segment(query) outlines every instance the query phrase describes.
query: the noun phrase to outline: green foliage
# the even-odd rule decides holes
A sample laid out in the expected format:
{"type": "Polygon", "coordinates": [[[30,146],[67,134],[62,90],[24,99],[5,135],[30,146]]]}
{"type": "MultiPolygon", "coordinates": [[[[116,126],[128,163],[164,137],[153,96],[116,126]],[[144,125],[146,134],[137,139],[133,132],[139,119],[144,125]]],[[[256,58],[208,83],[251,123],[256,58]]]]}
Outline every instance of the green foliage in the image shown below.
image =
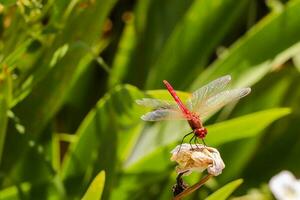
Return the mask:
{"type": "Polygon", "coordinates": [[[101,171],[94,179],[89,187],[87,191],[83,197],[82,200],[97,200],[101,199],[102,193],[104,187],[105,179],[105,172],[103,171],[101,171]]]}
{"type": "Polygon", "coordinates": [[[226,200],[231,193],[241,184],[242,184],[243,180],[241,179],[234,181],[227,184],[209,196],[204,200],[226,200]]]}
{"type": "Polygon", "coordinates": [[[6,67],[3,67],[3,71],[0,75],[0,165],[1,163],[2,154],[3,150],[5,141],[7,125],[8,118],[7,114],[10,107],[10,105],[12,97],[12,85],[11,74],[8,72],[6,67]]]}
{"type": "MultiPolygon", "coordinates": [[[[185,121],[146,123],[139,118],[150,109],[138,106],[134,100],[147,97],[173,100],[163,87],[162,80],[166,79],[177,89],[180,97],[184,100],[191,96],[189,92],[227,73],[233,76],[231,87],[252,87],[252,93],[238,102],[226,107],[205,122],[208,132],[205,143],[219,150],[226,166],[223,173],[190,195],[190,199],[226,199],[230,196],[246,195],[253,189],[264,198],[271,198],[266,183],[280,170],[291,170],[296,176],[300,174],[299,156],[300,78],[299,71],[300,61],[300,25],[299,20],[300,0],[283,1],[275,0],[265,2],[258,0],[251,1],[219,0],[187,0],[183,1],[163,0],[120,1],[112,0],[75,0],[69,1],[7,0],[0,3],[0,200],[19,199],[128,199],[172,199],[172,187],[176,181],[175,164],[170,161],[170,152],[191,129],[185,121]],[[235,192],[241,181],[241,177],[246,182],[235,192]]],[[[199,179],[199,173],[184,178],[190,185],[199,179]]]]}
{"type": "Polygon", "coordinates": [[[241,38],[226,52],[222,56],[223,58],[214,63],[202,73],[196,80],[192,88],[198,87],[202,84],[223,74],[230,73],[234,78],[236,85],[251,85],[258,81],[263,76],[274,67],[270,62],[280,53],[299,41],[300,37],[297,32],[300,28],[300,25],[295,17],[300,9],[300,4],[296,1],[292,1],[287,4],[285,8],[279,12],[273,12],[256,24],[241,38]],[[274,49],[273,46],[277,42],[280,37],[280,42],[274,49]],[[231,70],[234,66],[235,70],[231,70]]]}

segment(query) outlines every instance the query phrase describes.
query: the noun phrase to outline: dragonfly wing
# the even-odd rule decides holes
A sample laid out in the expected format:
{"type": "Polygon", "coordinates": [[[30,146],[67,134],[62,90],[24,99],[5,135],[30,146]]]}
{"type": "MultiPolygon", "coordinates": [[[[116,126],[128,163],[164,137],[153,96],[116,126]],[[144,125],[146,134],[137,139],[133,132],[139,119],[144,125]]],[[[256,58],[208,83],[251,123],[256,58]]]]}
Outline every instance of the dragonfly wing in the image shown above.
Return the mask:
{"type": "Polygon", "coordinates": [[[196,110],[202,103],[203,102],[207,101],[210,98],[223,91],[230,81],[231,80],[231,76],[230,75],[226,75],[226,76],[221,77],[211,82],[192,93],[192,95],[191,99],[187,102],[187,106],[193,111],[196,112],[196,110]]]}
{"type": "Polygon", "coordinates": [[[141,117],[142,120],[147,121],[154,121],[171,120],[187,120],[190,118],[186,116],[179,110],[171,109],[159,109],[151,112],[149,112],[147,113],[141,117]]]}
{"type": "Polygon", "coordinates": [[[170,108],[174,109],[178,107],[176,103],[176,102],[165,100],[156,99],[152,98],[144,98],[136,100],[136,103],[139,105],[152,108],[153,109],[165,109],[170,108]]]}
{"type": "Polygon", "coordinates": [[[144,121],[152,121],[171,120],[185,120],[189,119],[188,117],[183,114],[176,103],[176,102],[165,100],[156,99],[150,98],[145,98],[141,99],[135,101],[139,105],[151,108],[155,110],[147,113],[141,117],[144,121]]]}
{"type": "Polygon", "coordinates": [[[196,109],[196,113],[199,113],[201,119],[205,119],[213,114],[221,108],[227,104],[231,102],[236,101],[243,97],[247,95],[251,92],[251,89],[249,88],[242,88],[240,89],[236,89],[224,91],[217,94],[198,105],[198,106],[196,109]]]}

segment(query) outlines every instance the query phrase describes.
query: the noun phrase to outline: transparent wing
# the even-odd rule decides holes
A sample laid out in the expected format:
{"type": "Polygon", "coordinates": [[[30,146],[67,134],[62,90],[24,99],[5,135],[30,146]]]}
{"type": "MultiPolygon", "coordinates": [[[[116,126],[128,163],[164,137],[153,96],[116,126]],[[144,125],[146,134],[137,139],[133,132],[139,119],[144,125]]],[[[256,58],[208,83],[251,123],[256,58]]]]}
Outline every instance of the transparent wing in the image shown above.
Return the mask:
{"type": "Polygon", "coordinates": [[[166,108],[164,109],[170,108],[174,109],[178,108],[176,102],[172,101],[164,100],[149,98],[143,98],[135,101],[139,105],[152,108],[153,109],[157,109],[166,108]]]}
{"type": "Polygon", "coordinates": [[[202,104],[210,98],[223,91],[230,81],[231,80],[231,76],[230,75],[226,75],[226,76],[221,77],[211,82],[192,93],[192,97],[187,102],[187,107],[194,112],[196,112],[196,109],[202,106],[200,105],[202,104]]]}
{"type": "Polygon", "coordinates": [[[236,89],[224,91],[217,94],[212,97],[211,97],[201,104],[200,105],[199,107],[195,108],[196,110],[195,112],[199,114],[201,118],[201,119],[205,119],[213,114],[221,108],[227,104],[231,102],[236,101],[243,97],[247,95],[251,92],[251,89],[249,88],[244,88],[240,89],[236,89]]]}
{"type": "Polygon", "coordinates": [[[185,120],[189,119],[188,117],[183,114],[180,110],[166,109],[160,109],[150,112],[147,113],[141,117],[142,120],[147,121],[154,121],[171,120],[185,120]]]}
{"type": "Polygon", "coordinates": [[[151,108],[155,110],[147,113],[141,117],[144,121],[152,121],[171,120],[184,120],[188,119],[181,111],[176,103],[176,102],[165,100],[156,99],[150,98],[145,98],[141,99],[135,101],[139,105],[151,108]]]}

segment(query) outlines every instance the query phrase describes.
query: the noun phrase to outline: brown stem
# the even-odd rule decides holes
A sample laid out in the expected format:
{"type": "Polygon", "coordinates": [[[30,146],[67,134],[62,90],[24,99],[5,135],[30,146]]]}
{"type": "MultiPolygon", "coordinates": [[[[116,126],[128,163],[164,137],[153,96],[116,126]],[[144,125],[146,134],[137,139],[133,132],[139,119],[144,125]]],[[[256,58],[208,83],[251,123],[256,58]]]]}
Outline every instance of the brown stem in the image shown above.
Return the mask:
{"type": "Polygon", "coordinates": [[[179,200],[184,197],[194,192],[195,191],[208,181],[213,175],[209,174],[207,175],[199,181],[199,182],[183,191],[183,192],[174,197],[173,200],[179,200]]]}

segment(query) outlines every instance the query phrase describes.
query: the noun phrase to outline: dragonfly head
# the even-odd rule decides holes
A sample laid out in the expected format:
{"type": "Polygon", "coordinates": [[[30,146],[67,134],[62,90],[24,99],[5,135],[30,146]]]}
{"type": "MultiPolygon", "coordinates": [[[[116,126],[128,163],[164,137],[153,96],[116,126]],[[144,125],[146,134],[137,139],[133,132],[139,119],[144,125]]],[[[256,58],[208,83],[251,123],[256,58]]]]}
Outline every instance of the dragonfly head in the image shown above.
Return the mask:
{"type": "Polygon", "coordinates": [[[194,132],[197,136],[198,137],[202,139],[207,135],[207,129],[203,127],[200,128],[196,129],[195,128],[194,132]]]}

